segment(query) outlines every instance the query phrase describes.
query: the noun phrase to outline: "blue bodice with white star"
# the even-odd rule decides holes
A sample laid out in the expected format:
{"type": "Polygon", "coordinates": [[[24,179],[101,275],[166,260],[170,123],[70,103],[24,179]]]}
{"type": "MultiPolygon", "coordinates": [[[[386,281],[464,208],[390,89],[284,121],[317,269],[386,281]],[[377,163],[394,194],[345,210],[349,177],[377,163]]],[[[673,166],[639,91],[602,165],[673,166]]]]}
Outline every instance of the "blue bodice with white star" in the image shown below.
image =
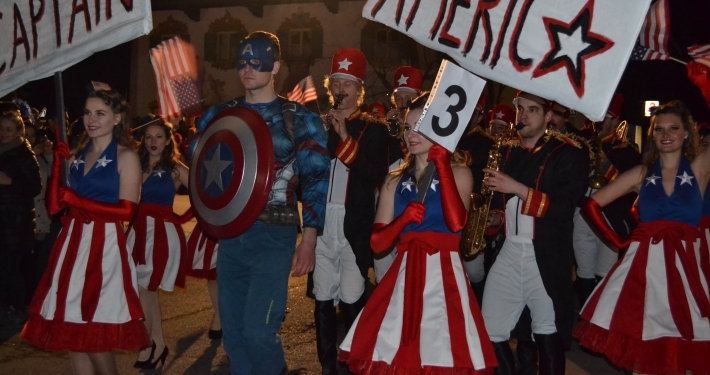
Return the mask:
{"type": "MultiPolygon", "coordinates": [[[[421,225],[413,224],[408,225],[400,234],[404,234],[410,231],[420,232],[431,231],[449,234],[453,233],[447,227],[444,220],[442,207],[438,174],[436,171],[431,185],[428,188],[430,189],[425,204],[426,210],[424,218],[421,225]]],[[[416,201],[417,196],[416,179],[413,174],[408,174],[404,173],[400,179],[395,192],[394,209],[395,217],[400,216],[410,202],[416,201]]]]}
{"type": "Polygon", "coordinates": [[[657,160],[643,182],[639,194],[639,212],[641,222],[649,222],[657,220],[664,220],[680,222],[693,226],[697,226],[700,220],[703,203],[698,184],[687,159],[682,156],[675,180],[674,190],[671,196],[667,196],[662,184],[662,175],[660,161],[657,160]]]}
{"type": "Polygon", "coordinates": [[[117,143],[115,138],[106,148],[93,166],[90,166],[91,170],[84,176],[84,171],[87,166],[84,161],[92,143],[87,144],[80,157],[76,158],[71,165],[69,177],[71,188],[75,190],[77,194],[83,197],[102,202],[109,203],[118,203],[119,199],[120,178],[117,166],[117,143]]]}
{"type": "Polygon", "coordinates": [[[141,192],[141,203],[148,203],[172,207],[176,192],[175,185],[173,181],[171,173],[161,169],[155,169],[145,181],[143,182],[141,192]]]}

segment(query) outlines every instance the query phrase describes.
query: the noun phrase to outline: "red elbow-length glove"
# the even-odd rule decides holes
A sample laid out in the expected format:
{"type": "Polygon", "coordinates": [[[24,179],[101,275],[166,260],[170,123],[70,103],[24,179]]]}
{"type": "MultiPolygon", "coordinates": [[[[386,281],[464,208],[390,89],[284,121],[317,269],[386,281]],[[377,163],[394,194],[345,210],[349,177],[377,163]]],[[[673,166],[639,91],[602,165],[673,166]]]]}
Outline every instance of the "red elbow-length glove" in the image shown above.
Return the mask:
{"type": "Polygon", "coordinates": [[[710,106],[710,68],[702,64],[698,63],[694,61],[692,61],[687,64],[687,73],[689,80],[695,84],[700,90],[708,106],[710,106]]]}
{"type": "Polygon", "coordinates": [[[60,190],[61,203],[69,207],[79,209],[93,215],[102,217],[109,220],[131,221],[137,212],[138,207],[137,203],[126,200],[119,200],[119,203],[106,203],[79,196],[74,190],[68,187],[62,187],[60,190]]]}
{"type": "Polygon", "coordinates": [[[425,214],[425,206],[417,202],[410,202],[402,214],[396,218],[390,224],[378,223],[374,224],[370,243],[372,248],[375,253],[381,253],[391,248],[395,243],[403,229],[408,225],[414,223],[421,224],[425,214]]]}
{"type": "Polygon", "coordinates": [[[459,194],[451,166],[450,159],[450,153],[445,149],[439,145],[435,145],[429,150],[428,161],[433,161],[437,170],[439,179],[439,186],[441,194],[442,208],[446,225],[450,231],[455,232],[461,231],[464,227],[467,219],[467,211],[459,194]]]}
{"type": "Polygon", "coordinates": [[[610,226],[606,220],[598,203],[593,198],[588,198],[581,204],[581,213],[587,220],[587,221],[598,234],[608,243],[620,250],[626,249],[630,243],[630,238],[622,239],[610,226]]]}
{"type": "Polygon", "coordinates": [[[52,166],[51,172],[46,191],[46,206],[49,214],[53,215],[61,211],[63,207],[60,201],[60,189],[62,184],[61,179],[62,175],[61,168],[63,163],[70,158],[70,154],[68,144],[58,140],[53,147],[53,154],[54,158],[52,166]]]}

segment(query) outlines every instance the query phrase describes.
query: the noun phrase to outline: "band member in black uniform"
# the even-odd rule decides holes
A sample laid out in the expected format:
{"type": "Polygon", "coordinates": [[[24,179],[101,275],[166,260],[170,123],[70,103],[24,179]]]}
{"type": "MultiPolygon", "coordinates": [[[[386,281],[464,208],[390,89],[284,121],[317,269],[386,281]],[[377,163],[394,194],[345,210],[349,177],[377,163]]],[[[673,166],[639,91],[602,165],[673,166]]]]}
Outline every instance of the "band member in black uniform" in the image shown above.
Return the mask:
{"type": "Polygon", "coordinates": [[[512,351],[507,341],[525,306],[530,309],[532,318],[531,326],[539,356],[540,374],[563,375],[565,371],[565,347],[570,345],[573,320],[572,295],[572,220],[577,202],[583,195],[587,184],[588,154],[578,143],[556,132],[547,132],[546,128],[553,114],[550,102],[532,94],[519,92],[516,98],[518,137],[508,142],[502,150],[500,171],[484,169],[489,175],[485,183],[495,194],[489,222],[490,226],[504,226],[506,237],[503,246],[488,275],[482,308],[483,317],[499,363],[498,375],[516,374],[512,351]]]}
{"type": "Polygon", "coordinates": [[[366,57],[356,49],[346,48],[337,51],[332,58],[331,74],[324,82],[333,103],[338,102],[337,109],[331,110],[326,117],[326,126],[328,130],[328,147],[331,159],[331,171],[326,210],[326,221],[323,235],[318,237],[315,251],[316,263],[312,278],[313,284],[312,293],[316,300],[315,315],[318,355],[325,374],[337,374],[337,331],[335,306],[339,305],[348,330],[365,303],[365,286],[368,270],[372,263],[372,252],[370,241],[375,212],[375,192],[383,182],[388,170],[387,157],[388,131],[386,122],[359,111],[364,95],[363,83],[366,66],[366,57]]]}
{"type": "MultiPolygon", "coordinates": [[[[597,136],[588,140],[595,154],[600,160],[595,162],[590,174],[590,185],[587,189],[586,196],[590,196],[606,183],[613,181],[620,174],[640,164],[640,155],[634,144],[630,144],[625,138],[626,131],[621,129],[617,132],[620,122],[619,117],[623,103],[623,95],[616,93],[613,98],[604,120],[594,124],[598,132],[597,136]],[[597,150],[601,143],[601,151],[597,150]]],[[[575,282],[581,305],[585,302],[594,289],[598,281],[604,277],[619,258],[617,249],[606,243],[594,233],[577,209],[574,220],[574,250],[577,267],[577,278],[575,282]]],[[[602,211],[607,220],[612,227],[622,238],[626,238],[636,226],[636,222],[632,217],[631,208],[636,198],[637,193],[630,193],[605,206],[602,211]]]]}

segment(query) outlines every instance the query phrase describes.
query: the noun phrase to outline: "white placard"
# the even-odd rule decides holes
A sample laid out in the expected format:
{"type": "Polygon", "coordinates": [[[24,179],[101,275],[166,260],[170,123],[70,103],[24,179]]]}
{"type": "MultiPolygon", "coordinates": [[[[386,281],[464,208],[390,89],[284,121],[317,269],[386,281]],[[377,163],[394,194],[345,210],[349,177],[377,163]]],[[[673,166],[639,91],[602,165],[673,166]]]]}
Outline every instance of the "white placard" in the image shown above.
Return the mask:
{"type": "Polygon", "coordinates": [[[446,53],[466,69],[478,75],[540,96],[581,112],[597,122],[603,119],[632,51],[649,8],[650,0],[625,1],[615,0],[526,0],[466,1],[425,0],[368,0],[363,9],[363,17],[382,23],[409,36],[422,45],[446,53]]]}
{"type": "Polygon", "coordinates": [[[416,124],[414,130],[424,135],[432,141],[453,152],[458,144],[459,140],[466,129],[485,84],[484,80],[447,60],[443,60],[436,79],[433,85],[430,96],[425,105],[422,115],[416,124]]]}
{"type": "MultiPolygon", "coordinates": [[[[0,0],[0,97],[22,86],[30,81],[50,76],[56,72],[64,70],[95,53],[147,34],[152,30],[152,17],[150,0],[0,0]]],[[[87,83],[92,77],[86,77],[87,83]]]]}

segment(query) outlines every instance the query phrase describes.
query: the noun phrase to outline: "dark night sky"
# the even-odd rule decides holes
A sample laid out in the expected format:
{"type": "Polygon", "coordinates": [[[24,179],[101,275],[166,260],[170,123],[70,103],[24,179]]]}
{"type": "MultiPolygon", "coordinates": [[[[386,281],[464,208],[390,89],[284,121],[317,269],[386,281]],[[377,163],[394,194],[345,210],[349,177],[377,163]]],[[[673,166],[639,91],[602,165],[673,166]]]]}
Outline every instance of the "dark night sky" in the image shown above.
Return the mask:
{"type": "MultiPolygon", "coordinates": [[[[658,100],[663,103],[673,99],[683,100],[689,107],[698,121],[710,121],[710,110],[704,101],[698,89],[687,79],[685,66],[679,63],[670,61],[651,61],[637,62],[633,61],[628,64],[617,90],[625,96],[625,104],[621,117],[635,124],[647,125],[647,119],[643,117],[643,101],[648,100],[658,100]]],[[[125,94],[129,92],[130,72],[130,42],[109,50],[98,53],[63,72],[64,89],[66,106],[72,119],[81,114],[86,85],[92,80],[106,82],[125,94]]],[[[710,1],[688,0],[669,0],[671,20],[670,24],[671,36],[669,47],[671,55],[682,60],[689,61],[686,50],[693,44],[710,44],[710,24],[707,19],[710,14],[710,1]]],[[[46,107],[51,110],[55,106],[53,78],[49,78],[30,83],[21,89],[20,96],[37,108],[46,107]]]]}

